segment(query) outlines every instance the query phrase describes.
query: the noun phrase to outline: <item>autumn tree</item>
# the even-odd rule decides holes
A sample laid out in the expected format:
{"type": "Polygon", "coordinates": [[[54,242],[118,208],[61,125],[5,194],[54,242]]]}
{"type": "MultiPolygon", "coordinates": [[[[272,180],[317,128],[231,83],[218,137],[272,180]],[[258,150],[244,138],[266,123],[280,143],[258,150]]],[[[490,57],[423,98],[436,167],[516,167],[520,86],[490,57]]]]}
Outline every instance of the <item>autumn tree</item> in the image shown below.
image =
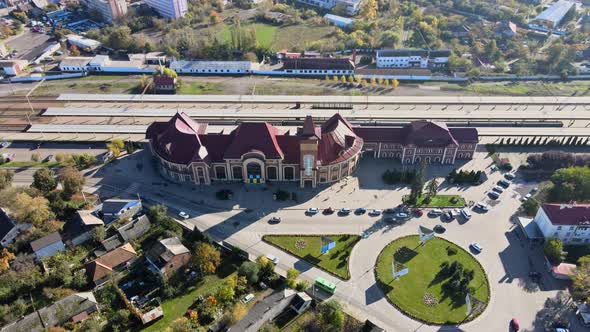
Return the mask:
{"type": "Polygon", "coordinates": [[[14,175],[13,171],[9,170],[0,170],[0,190],[2,190],[12,185],[12,183],[14,175]]]}
{"type": "Polygon", "coordinates": [[[232,308],[230,313],[229,316],[229,320],[232,325],[236,323],[246,316],[247,312],[247,309],[245,305],[241,302],[237,302],[232,308]]]}
{"type": "Polygon", "coordinates": [[[196,247],[195,252],[192,259],[192,264],[198,268],[203,273],[208,274],[212,274],[216,272],[218,267],[221,262],[221,255],[219,251],[212,245],[208,243],[203,242],[199,242],[196,247]]]}
{"type": "Polygon", "coordinates": [[[74,194],[81,191],[85,183],[85,179],[79,170],[73,167],[66,167],[61,170],[60,176],[60,182],[62,183],[64,194],[70,197],[74,194]]]}
{"type": "Polygon", "coordinates": [[[590,256],[585,256],[578,259],[578,264],[575,275],[573,279],[572,292],[573,299],[584,302],[590,300],[590,256]]]}
{"type": "Polygon", "coordinates": [[[12,208],[12,210],[17,220],[21,222],[28,222],[38,227],[42,226],[43,222],[50,219],[52,217],[52,213],[50,209],[48,200],[43,197],[31,197],[28,193],[21,192],[16,195],[12,208]]]}
{"type": "Polygon", "coordinates": [[[319,323],[322,328],[322,331],[343,331],[345,316],[341,304],[334,300],[330,300],[320,304],[318,307],[319,314],[318,317],[319,323]]]}
{"type": "Polygon", "coordinates": [[[123,140],[119,138],[115,138],[111,142],[107,144],[107,149],[111,152],[114,157],[118,157],[125,147],[125,144],[123,140]]]}
{"type": "Polygon", "coordinates": [[[80,51],[78,47],[79,46],[73,45],[71,45],[70,50],[70,56],[80,56],[80,51]]]}
{"type": "Polygon", "coordinates": [[[32,187],[37,189],[44,193],[47,193],[53,190],[57,187],[57,182],[55,178],[55,173],[51,169],[45,168],[40,168],[34,173],[32,187]]]}
{"type": "Polygon", "coordinates": [[[439,184],[436,178],[434,178],[426,184],[426,189],[428,196],[433,197],[438,193],[438,188],[439,184]]]}
{"type": "Polygon", "coordinates": [[[164,330],[167,332],[189,332],[193,331],[193,329],[191,325],[191,323],[187,317],[179,317],[175,319],[170,323],[170,325],[164,330]]]}
{"type": "Polygon", "coordinates": [[[365,19],[370,20],[374,19],[377,15],[377,7],[378,5],[376,0],[367,0],[362,3],[359,14],[360,13],[361,17],[365,19]]]}
{"type": "Polygon", "coordinates": [[[398,88],[399,84],[399,81],[397,79],[393,79],[391,82],[392,87],[394,90],[398,88]]]}
{"type": "Polygon", "coordinates": [[[216,296],[219,300],[220,302],[225,303],[230,303],[233,299],[235,295],[235,290],[232,284],[228,283],[226,283],[220,287],[217,291],[216,296]]]}
{"type": "Polygon", "coordinates": [[[209,16],[209,20],[212,25],[216,25],[222,22],[221,16],[220,15],[217,11],[213,10],[212,9],[209,16]]]}
{"type": "Polygon", "coordinates": [[[4,248],[0,253],[0,273],[2,273],[10,268],[10,261],[15,257],[13,253],[11,253],[8,249],[4,248]]]}

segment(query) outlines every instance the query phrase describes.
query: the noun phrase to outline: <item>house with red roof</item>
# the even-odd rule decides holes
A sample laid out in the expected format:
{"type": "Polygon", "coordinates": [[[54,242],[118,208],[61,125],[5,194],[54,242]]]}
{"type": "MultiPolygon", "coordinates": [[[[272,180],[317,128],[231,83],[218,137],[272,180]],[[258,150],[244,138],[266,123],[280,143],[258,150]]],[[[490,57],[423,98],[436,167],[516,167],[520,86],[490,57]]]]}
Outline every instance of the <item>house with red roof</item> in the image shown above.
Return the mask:
{"type": "Polygon", "coordinates": [[[145,137],[149,140],[152,153],[157,160],[161,174],[172,181],[206,185],[220,181],[241,181],[247,183],[264,183],[268,181],[298,181],[301,187],[335,182],[353,173],[363,152],[375,157],[397,159],[405,164],[427,163],[454,164],[456,160],[471,160],[479,139],[475,128],[448,128],[443,124],[427,121],[417,121],[403,127],[355,127],[339,114],[335,114],[319,126],[310,115],[306,117],[302,127],[296,129],[276,127],[266,122],[243,122],[230,131],[209,129],[206,123],[197,123],[184,113],[179,113],[167,122],[155,122],[148,127],[145,137]]]}
{"type": "Polygon", "coordinates": [[[545,239],[556,238],[560,239],[563,243],[570,244],[588,244],[590,241],[590,204],[578,204],[574,202],[569,204],[563,203],[545,203],[539,209],[534,219],[545,239]]]}

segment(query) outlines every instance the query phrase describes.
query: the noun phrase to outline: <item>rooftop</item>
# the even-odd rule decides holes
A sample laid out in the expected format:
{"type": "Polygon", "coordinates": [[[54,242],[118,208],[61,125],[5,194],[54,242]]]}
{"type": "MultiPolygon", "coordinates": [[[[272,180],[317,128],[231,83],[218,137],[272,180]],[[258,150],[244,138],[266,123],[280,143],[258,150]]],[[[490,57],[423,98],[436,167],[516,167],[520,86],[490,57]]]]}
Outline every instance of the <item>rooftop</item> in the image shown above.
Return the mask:
{"type": "Polygon", "coordinates": [[[126,263],[136,258],[137,254],[132,245],[128,243],[111,251],[91,262],[87,263],[86,270],[87,275],[94,281],[100,280],[112,272],[116,267],[126,263]]]}
{"type": "Polygon", "coordinates": [[[159,267],[162,267],[174,257],[181,254],[190,253],[190,252],[181,242],[176,236],[171,238],[163,239],[160,240],[148,251],[147,256],[149,260],[159,267]]]}
{"type": "Polygon", "coordinates": [[[552,4],[552,5],[548,8],[535,17],[535,20],[544,20],[552,22],[556,24],[560,22],[569,10],[575,5],[574,2],[564,0],[560,0],[552,4]]]}
{"type": "Polygon", "coordinates": [[[221,70],[219,69],[227,70],[225,69],[234,70],[244,70],[242,71],[252,70],[254,65],[252,62],[246,61],[200,61],[179,60],[170,62],[170,68],[176,71],[206,70],[221,70]]]}
{"type": "Polygon", "coordinates": [[[1,240],[15,227],[14,223],[4,210],[0,208],[0,240],[1,240]]]}
{"type": "Polygon", "coordinates": [[[63,241],[62,240],[62,239],[59,233],[60,232],[54,232],[34,241],[30,242],[31,247],[35,252],[39,250],[49,246],[52,244],[63,241]]]}
{"type": "Polygon", "coordinates": [[[92,57],[66,57],[60,62],[60,66],[81,67],[88,65],[89,63],[92,59],[92,57]]]}
{"type": "Polygon", "coordinates": [[[354,65],[350,59],[346,58],[291,58],[289,59],[284,59],[282,69],[285,70],[349,70],[354,70],[354,65]]]}
{"type": "Polygon", "coordinates": [[[579,204],[573,203],[569,204],[561,203],[544,203],[542,208],[550,220],[553,225],[567,225],[590,226],[590,204],[579,204]]]}
{"type": "Polygon", "coordinates": [[[439,57],[448,57],[452,54],[450,50],[435,50],[413,49],[385,49],[381,50],[377,50],[377,57],[402,57],[419,56],[424,58],[428,57],[432,58],[439,57]]]}

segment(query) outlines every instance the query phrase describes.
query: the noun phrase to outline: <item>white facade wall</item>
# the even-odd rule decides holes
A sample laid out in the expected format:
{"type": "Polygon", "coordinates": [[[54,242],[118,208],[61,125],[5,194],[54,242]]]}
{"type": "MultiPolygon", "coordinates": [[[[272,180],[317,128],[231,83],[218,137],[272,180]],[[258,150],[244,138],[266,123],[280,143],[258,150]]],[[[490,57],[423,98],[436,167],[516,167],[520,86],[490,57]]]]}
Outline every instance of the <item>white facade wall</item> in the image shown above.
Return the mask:
{"type": "Polygon", "coordinates": [[[187,0],[147,0],[144,2],[155,10],[162,16],[167,18],[176,19],[181,18],[185,16],[188,10],[187,0]]]}
{"type": "Polygon", "coordinates": [[[406,68],[413,67],[424,68],[428,68],[428,58],[423,58],[420,56],[405,56],[393,57],[377,56],[377,68],[406,68]]]}
{"type": "Polygon", "coordinates": [[[81,3],[91,10],[95,10],[100,13],[104,21],[109,22],[109,23],[118,18],[125,15],[127,12],[127,5],[126,0],[81,0],[81,3]]]}
{"type": "Polygon", "coordinates": [[[542,233],[545,239],[558,238],[564,243],[569,244],[588,244],[590,241],[590,227],[586,226],[570,225],[554,225],[541,206],[538,211],[534,219],[535,222],[542,233]]]}

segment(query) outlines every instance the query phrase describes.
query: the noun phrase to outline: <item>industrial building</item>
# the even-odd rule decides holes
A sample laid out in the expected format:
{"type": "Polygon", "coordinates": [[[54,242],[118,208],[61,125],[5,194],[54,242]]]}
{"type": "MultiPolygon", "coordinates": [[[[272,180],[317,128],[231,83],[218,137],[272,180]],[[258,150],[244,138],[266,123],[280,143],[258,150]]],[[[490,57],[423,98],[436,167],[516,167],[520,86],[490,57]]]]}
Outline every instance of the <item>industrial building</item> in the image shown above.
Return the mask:
{"type": "Polygon", "coordinates": [[[410,49],[405,49],[389,50],[378,50],[376,54],[376,66],[379,68],[437,68],[446,67],[451,54],[450,50],[432,50],[410,49]]]}
{"type": "Polygon", "coordinates": [[[170,62],[170,69],[172,69],[178,73],[189,74],[251,74],[254,70],[258,69],[258,64],[247,61],[200,61],[178,60],[170,62]]]}
{"type": "Polygon", "coordinates": [[[559,0],[546,9],[538,15],[531,21],[529,25],[534,27],[538,27],[548,29],[553,29],[557,27],[562,21],[568,12],[573,9],[576,3],[564,0],[559,0]]]}

